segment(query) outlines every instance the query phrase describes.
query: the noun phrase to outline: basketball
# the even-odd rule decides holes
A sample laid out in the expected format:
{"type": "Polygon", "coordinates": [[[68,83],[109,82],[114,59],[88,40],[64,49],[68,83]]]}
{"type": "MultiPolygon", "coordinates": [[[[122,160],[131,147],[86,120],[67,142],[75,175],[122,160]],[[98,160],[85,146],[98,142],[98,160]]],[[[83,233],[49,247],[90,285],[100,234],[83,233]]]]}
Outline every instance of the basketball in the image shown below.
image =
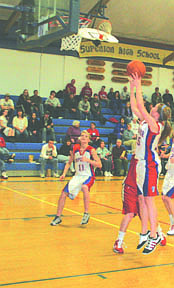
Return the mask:
{"type": "Polygon", "coordinates": [[[143,62],[136,60],[132,60],[134,61],[129,62],[127,66],[127,72],[130,77],[132,73],[133,74],[137,73],[139,77],[143,77],[144,76],[146,72],[146,68],[144,64],[145,63],[141,63],[143,62]]]}

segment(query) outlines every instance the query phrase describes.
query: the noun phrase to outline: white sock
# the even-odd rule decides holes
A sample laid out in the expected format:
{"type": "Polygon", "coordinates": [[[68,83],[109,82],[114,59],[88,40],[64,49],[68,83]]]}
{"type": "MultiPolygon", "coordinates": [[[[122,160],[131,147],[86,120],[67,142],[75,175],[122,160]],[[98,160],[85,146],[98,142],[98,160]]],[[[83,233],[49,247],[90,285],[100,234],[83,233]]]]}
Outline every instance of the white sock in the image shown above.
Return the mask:
{"type": "Polygon", "coordinates": [[[122,244],[125,234],[125,232],[119,231],[118,238],[119,242],[121,242],[122,244]]]}
{"type": "Polygon", "coordinates": [[[163,236],[163,234],[162,229],[160,225],[161,224],[158,224],[157,231],[161,239],[165,238],[163,236]]]}
{"type": "Polygon", "coordinates": [[[172,214],[169,214],[169,215],[171,226],[174,225],[174,218],[172,214]]]}

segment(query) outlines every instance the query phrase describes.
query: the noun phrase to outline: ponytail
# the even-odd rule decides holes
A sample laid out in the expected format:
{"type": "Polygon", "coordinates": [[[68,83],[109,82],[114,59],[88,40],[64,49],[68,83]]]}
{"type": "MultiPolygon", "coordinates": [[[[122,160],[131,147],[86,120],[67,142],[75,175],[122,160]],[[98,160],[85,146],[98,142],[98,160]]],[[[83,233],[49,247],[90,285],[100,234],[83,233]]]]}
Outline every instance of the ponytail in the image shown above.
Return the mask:
{"type": "Polygon", "coordinates": [[[170,122],[167,120],[171,118],[171,111],[170,107],[169,107],[162,103],[161,102],[158,106],[158,112],[160,116],[158,120],[164,124],[164,128],[161,135],[159,142],[158,146],[159,145],[160,145],[164,142],[167,137],[171,135],[172,128],[170,122]]]}
{"type": "Polygon", "coordinates": [[[167,137],[171,135],[172,128],[170,122],[168,121],[164,121],[164,128],[162,132],[161,137],[160,137],[158,145],[160,145],[165,141],[167,137]]]}

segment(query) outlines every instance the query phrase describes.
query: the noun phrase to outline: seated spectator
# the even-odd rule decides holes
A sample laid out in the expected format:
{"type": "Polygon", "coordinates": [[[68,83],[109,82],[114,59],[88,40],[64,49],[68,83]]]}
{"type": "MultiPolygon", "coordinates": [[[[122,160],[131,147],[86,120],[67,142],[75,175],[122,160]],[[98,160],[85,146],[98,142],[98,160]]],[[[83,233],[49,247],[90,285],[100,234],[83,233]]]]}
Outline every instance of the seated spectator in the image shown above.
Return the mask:
{"type": "Polygon", "coordinates": [[[90,140],[90,145],[95,148],[97,148],[100,144],[100,137],[98,129],[96,129],[96,124],[93,122],[90,123],[90,128],[88,129],[87,130],[90,135],[91,135],[90,140]]]}
{"type": "Polygon", "coordinates": [[[101,89],[98,94],[99,96],[100,101],[102,101],[106,103],[106,107],[109,107],[109,100],[107,96],[107,91],[106,93],[105,88],[107,87],[103,86],[102,85],[101,89]]]}
{"type": "Polygon", "coordinates": [[[96,150],[97,154],[100,158],[102,163],[102,169],[104,170],[104,174],[106,177],[109,176],[113,176],[111,172],[112,166],[112,161],[111,152],[105,147],[105,143],[104,141],[100,141],[100,145],[96,150]]]}
{"type": "Polygon", "coordinates": [[[18,111],[20,109],[27,115],[31,115],[31,102],[29,94],[27,89],[24,89],[23,93],[20,95],[17,103],[17,107],[18,111]]]}
{"type": "Polygon", "coordinates": [[[45,115],[41,118],[40,124],[41,122],[40,126],[42,130],[42,143],[46,143],[47,139],[47,135],[50,135],[50,138],[53,139],[54,143],[56,143],[54,127],[52,120],[51,116],[50,118],[50,113],[51,112],[47,111],[43,114],[45,115]]]}
{"type": "Polygon", "coordinates": [[[40,142],[41,135],[40,131],[41,125],[40,120],[37,119],[36,114],[37,113],[33,112],[31,117],[29,118],[28,123],[28,131],[30,139],[30,142],[40,142]]]}
{"type": "Polygon", "coordinates": [[[86,82],[84,87],[82,89],[80,94],[83,99],[85,97],[83,96],[88,96],[88,100],[90,101],[92,96],[92,89],[89,84],[89,82],[86,82]]]}
{"type": "Polygon", "coordinates": [[[4,179],[8,179],[8,174],[7,176],[6,171],[5,162],[8,163],[12,163],[14,162],[15,154],[10,154],[9,150],[6,148],[6,144],[4,138],[2,137],[0,137],[0,168],[1,178],[4,179]]]}
{"type": "Polygon", "coordinates": [[[14,103],[12,99],[10,99],[10,94],[6,93],[8,94],[5,94],[4,99],[0,99],[0,106],[1,110],[6,110],[4,109],[8,110],[8,124],[11,124],[12,122],[12,121],[14,114],[14,103]]]}
{"type": "Polygon", "coordinates": [[[108,145],[110,152],[112,149],[112,144],[116,142],[117,139],[122,139],[123,133],[125,129],[126,131],[127,125],[126,126],[125,121],[123,117],[121,117],[120,120],[121,121],[117,124],[116,125],[113,131],[113,132],[108,135],[108,145]]]}
{"type": "Polygon", "coordinates": [[[31,103],[31,108],[32,112],[37,112],[35,113],[39,112],[40,119],[42,116],[43,118],[44,113],[43,102],[42,104],[42,99],[38,94],[38,90],[34,90],[34,95],[30,97],[31,103]]]}
{"type": "Polygon", "coordinates": [[[49,139],[48,144],[43,145],[42,147],[40,156],[39,161],[41,165],[40,170],[40,176],[41,178],[45,178],[45,167],[48,163],[52,164],[53,169],[54,173],[53,176],[55,177],[59,177],[58,170],[58,164],[57,153],[56,146],[54,144],[54,139],[49,139]]]}
{"type": "Polygon", "coordinates": [[[74,120],[72,124],[73,125],[69,127],[67,131],[66,135],[70,138],[71,142],[73,145],[78,143],[79,138],[81,134],[80,127],[80,121],[74,120]]]}
{"type": "Polygon", "coordinates": [[[166,88],[165,93],[162,97],[163,101],[164,104],[171,108],[172,120],[174,119],[174,108],[173,97],[171,93],[170,94],[168,88],[167,90],[166,88]]]}
{"type": "Polygon", "coordinates": [[[133,132],[135,136],[136,134],[136,138],[138,134],[138,130],[140,125],[138,121],[137,117],[134,117],[131,122],[130,125],[131,123],[131,129],[133,132]]]}
{"type": "Polygon", "coordinates": [[[8,126],[8,110],[6,109],[1,111],[0,122],[0,132],[7,137],[14,137],[15,133],[14,129],[13,129],[9,127],[8,126]]]}
{"type": "Polygon", "coordinates": [[[65,112],[64,113],[64,118],[67,119],[79,119],[78,102],[76,96],[73,96],[75,95],[71,93],[64,101],[63,106],[65,112]]]}
{"type": "Polygon", "coordinates": [[[123,133],[123,138],[122,136],[123,144],[123,145],[130,146],[131,146],[131,150],[130,153],[134,153],[136,146],[136,136],[131,129],[131,124],[127,124],[127,128],[123,133]]]}
{"type": "Polygon", "coordinates": [[[97,94],[94,94],[94,98],[92,98],[90,103],[91,107],[91,110],[92,116],[94,120],[99,120],[101,124],[105,124],[106,120],[103,116],[101,112],[101,103],[97,94]]]}
{"type": "Polygon", "coordinates": [[[15,135],[16,141],[27,142],[28,140],[28,130],[27,132],[28,122],[27,117],[25,117],[23,111],[19,109],[17,112],[17,116],[14,117],[13,120],[12,124],[15,129],[15,135]]]}
{"type": "Polygon", "coordinates": [[[162,103],[162,99],[161,94],[159,91],[159,87],[157,87],[156,86],[155,91],[152,95],[151,101],[153,105],[153,108],[156,104],[161,103],[162,103]]]}
{"type": "Polygon", "coordinates": [[[126,101],[126,105],[127,106],[123,107],[122,112],[122,117],[126,118],[125,119],[126,124],[130,123],[133,117],[131,106],[129,100],[127,103],[126,101]]]}
{"type": "Polygon", "coordinates": [[[84,96],[84,99],[79,102],[78,107],[80,115],[80,120],[89,120],[90,118],[90,104],[88,100],[88,96],[84,96]]]}
{"type": "Polygon", "coordinates": [[[50,94],[49,98],[46,100],[44,106],[45,104],[45,111],[49,111],[51,116],[51,117],[56,118],[60,117],[61,113],[61,105],[59,99],[55,97],[56,93],[55,91],[51,91],[50,94]]]}
{"type": "Polygon", "coordinates": [[[120,115],[122,111],[122,103],[120,99],[120,95],[119,91],[116,91],[113,98],[112,99],[110,105],[111,108],[115,114],[120,115]]]}
{"type": "MultiPolygon", "coordinates": [[[[60,148],[58,152],[58,162],[60,162],[67,163],[69,160],[70,153],[73,151],[72,144],[70,138],[67,138],[65,141],[65,142],[60,148]]],[[[75,172],[74,165],[74,163],[72,162],[70,167],[70,171],[73,173],[75,172]]]]}
{"type": "Polygon", "coordinates": [[[128,101],[130,101],[130,94],[129,94],[127,86],[124,86],[122,91],[120,95],[120,98],[123,104],[124,104],[128,101]]]}
{"type": "Polygon", "coordinates": [[[66,85],[66,93],[70,95],[71,94],[73,94],[75,97],[76,93],[75,80],[76,79],[72,79],[71,82],[66,85]]]}
{"type": "Polygon", "coordinates": [[[107,97],[111,102],[115,97],[115,93],[113,88],[110,88],[108,95],[107,93],[107,97]]]}
{"type": "Polygon", "coordinates": [[[114,166],[114,175],[116,176],[120,176],[121,174],[121,170],[123,166],[124,171],[124,175],[125,177],[128,170],[128,167],[127,152],[125,148],[125,147],[122,146],[122,141],[121,139],[117,139],[116,143],[116,147],[115,145],[112,150],[112,154],[114,166]]]}

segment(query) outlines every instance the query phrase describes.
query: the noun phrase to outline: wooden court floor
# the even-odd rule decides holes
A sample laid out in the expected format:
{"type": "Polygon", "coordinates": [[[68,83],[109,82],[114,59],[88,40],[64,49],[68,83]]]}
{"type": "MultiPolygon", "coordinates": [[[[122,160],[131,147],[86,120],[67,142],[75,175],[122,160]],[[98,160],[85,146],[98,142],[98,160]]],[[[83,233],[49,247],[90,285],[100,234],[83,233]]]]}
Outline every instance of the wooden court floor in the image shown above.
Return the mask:
{"type": "MultiPolygon", "coordinates": [[[[167,236],[167,243],[165,247],[158,246],[154,253],[148,255],[144,255],[136,249],[140,227],[140,220],[136,216],[130,225],[125,238],[125,255],[116,255],[112,250],[122,216],[121,211],[122,206],[121,199],[121,187],[122,179],[117,177],[107,178],[98,177],[90,193],[90,211],[91,217],[89,223],[84,228],[80,225],[83,209],[83,196],[81,192],[74,201],[67,199],[62,222],[59,226],[53,227],[49,225],[56,211],[58,197],[68,178],[61,182],[55,178],[48,178],[42,179],[34,177],[24,177],[16,178],[10,177],[8,181],[0,181],[0,242],[1,255],[0,266],[0,287],[31,288],[54,288],[79,287],[83,288],[90,287],[117,287],[121,288],[128,287],[155,287],[166,288],[173,287],[174,277],[174,236],[167,236]]],[[[159,221],[165,233],[169,230],[169,219],[160,196],[156,198],[158,208],[159,221]]],[[[162,178],[158,184],[161,191],[162,178]]]]}

